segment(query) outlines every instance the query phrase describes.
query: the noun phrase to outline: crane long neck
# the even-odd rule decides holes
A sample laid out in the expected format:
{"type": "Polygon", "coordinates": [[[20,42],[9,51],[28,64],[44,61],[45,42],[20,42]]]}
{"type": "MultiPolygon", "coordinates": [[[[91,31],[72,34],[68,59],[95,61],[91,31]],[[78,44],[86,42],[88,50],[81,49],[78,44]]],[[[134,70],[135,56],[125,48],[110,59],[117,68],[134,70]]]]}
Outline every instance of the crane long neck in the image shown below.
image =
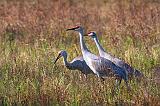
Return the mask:
{"type": "Polygon", "coordinates": [[[73,70],[77,69],[73,64],[67,61],[67,55],[62,57],[64,58],[64,64],[68,69],[73,70]]]}
{"type": "Polygon", "coordinates": [[[70,67],[71,64],[67,61],[67,55],[62,57],[65,59],[63,60],[65,61],[63,61],[65,66],[70,67]]]}
{"type": "Polygon", "coordinates": [[[102,46],[101,46],[97,37],[95,37],[94,40],[98,49],[100,55],[102,53],[100,52],[105,52],[105,51],[102,46]]]}
{"type": "Polygon", "coordinates": [[[83,30],[82,32],[79,32],[80,40],[80,45],[82,52],[83,55],[85,51],[89,51],[86,46],[84,42],[83,34],[83,30]]]}

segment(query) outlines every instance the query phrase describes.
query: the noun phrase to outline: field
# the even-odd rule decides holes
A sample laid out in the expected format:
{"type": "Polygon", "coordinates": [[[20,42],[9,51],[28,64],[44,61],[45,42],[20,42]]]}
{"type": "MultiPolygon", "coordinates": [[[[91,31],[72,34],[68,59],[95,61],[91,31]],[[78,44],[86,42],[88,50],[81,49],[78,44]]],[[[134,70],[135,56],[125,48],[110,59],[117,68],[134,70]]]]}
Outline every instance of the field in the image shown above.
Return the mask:
{"type": "MultiPolygon", "coordinates": [[[[0,0],[0,81],[0,106],[11,106],[9,105],[18,106],[31,106],[38,105],[45,106],[49,105],[54,106],[68,105],[75,106],[99,106],[103,105],[106,106],[110,105],[123,106],[160,106],[160,78],[159,80],[160,72],[160,4],[159,0],[80,0],[18,0],[0,0]],[[106,51],[124,60],[143,73],[145,77],[137,82],[134,78],[130,81],[131,91],[127,92],[124,82],[123,82],[117,95],[112,95],[115,80],[111,78],[107,78],[103,85],[95,75],[89,75],[86,80],[83,74],[76,70],[68,70],[63,64],[63,59],[59,60],[55,66],[53,62],[58,55],[58,51],[65,50],[68,52],[68,61],[70,61],[74,58],[81,55],[81,52],[79,42],[79,36],[74,31],[66,32],[66,29],[76,25],[81,25],[86,29],[86,33],[90,31],[96,31],[101,44],[102,44],[106,51]]],[[[94,42],[89,37],[85,37],[85,41],[88,47],[93,53],[98,55],[98,52],[94,42]]]]}

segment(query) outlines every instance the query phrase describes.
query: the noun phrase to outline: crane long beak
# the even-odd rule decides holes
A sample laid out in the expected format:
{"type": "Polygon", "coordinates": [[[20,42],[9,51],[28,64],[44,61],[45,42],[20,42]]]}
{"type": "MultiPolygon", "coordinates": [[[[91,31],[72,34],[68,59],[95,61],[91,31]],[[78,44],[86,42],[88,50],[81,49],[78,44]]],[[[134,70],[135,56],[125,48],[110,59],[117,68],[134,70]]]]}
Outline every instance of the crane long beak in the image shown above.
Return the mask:
{"type": "Polygon", "coordinates": [[[77,28],[70,28],[65,31],[74,30],[77,28]]]}
{"type": "Polygon", "coordinates": [[[84,34],[83,36],[88,36],[88,34],[84,34]]]}
{"type": "Polygon", "coordinates": [[[55,65],[57,61],[61,56],[60,54],[59,54],[54,62],[55,65]]]}

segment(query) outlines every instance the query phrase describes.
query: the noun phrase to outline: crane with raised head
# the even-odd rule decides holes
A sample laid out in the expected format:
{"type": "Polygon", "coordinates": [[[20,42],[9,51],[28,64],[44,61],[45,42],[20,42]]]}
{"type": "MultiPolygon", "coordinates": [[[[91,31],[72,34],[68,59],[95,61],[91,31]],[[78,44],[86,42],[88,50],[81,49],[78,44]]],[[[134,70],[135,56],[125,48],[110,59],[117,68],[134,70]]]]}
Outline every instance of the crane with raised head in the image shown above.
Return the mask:
{"type": "Polygon", "coordinates": [[[105,58],[111,61],[120,67],[126,70],[128,74],[129,78],[130,77],[136,76],[134,77],[139,78],[143,76],[143,73],[142,73],[138,70],[135,69],[128,64],[124,61],[118,58],[117,58],[106,52],[105,51],[104,49],[100,44],[96,34],[94,31],[92,31],[87,34],[87,35],[91,37],[94,41],[95,42],[98,49],[99,53],[100,56],[105,58]]]}
{"type": "Polygon", "coordinates": [[[127,74],[125,70],[116,65],[112,62],[111,61],[100,56],[97,56],[89,51],[85,44],[84,39],[84,31],[83,27],[79,26],[76,26],[76,27],[68,29],[67,28],[67,32],[69,30],[73,30],[79,33],[80,41],[80,45],[82,53],[84,60],[86,63],[90,68],[97,76],[101,78],[101,77],[105,78],[103,77],[115,77],[116,79],[116,83],[115,87],[120,85],[121,83],[122,78],[124,80],[128,90],[130,90],[130,86],[128,84],[128,78],[127,74]]]}
{"type": "Polygon", "coordinates": [[[62,56],[63,58],[64,65],[69,69],[72,70],[78,70],[82,72],[85,76],[86,78],[88,74],[94,74],[90,68],[88,66],[84,60],[82,56],[74,58],[71,62],[68,62],[67,59],[68,54],[67,53],[65,50],[60,50],[62,51],[59,51],[58,55],[55,61],[54,60],[54,65],[57,61],[57,60],[61,58],[62,56]]]}

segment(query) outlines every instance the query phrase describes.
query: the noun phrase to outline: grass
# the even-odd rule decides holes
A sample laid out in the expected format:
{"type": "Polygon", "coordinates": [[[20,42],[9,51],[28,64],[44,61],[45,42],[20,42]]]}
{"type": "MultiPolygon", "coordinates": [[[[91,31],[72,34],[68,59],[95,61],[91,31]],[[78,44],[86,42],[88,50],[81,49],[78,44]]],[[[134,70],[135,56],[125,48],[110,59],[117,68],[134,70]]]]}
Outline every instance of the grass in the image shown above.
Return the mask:
{"type": "MultiPolygon", "coordinates": [[[[0,12],[1,16],[0,21],[0,52],[1,56],[0,61],[0,105],[57,105],[55,106],[64,105],[112,105],[160,105],[160,87],[159,83],[154,81],[156,78],[154,69],[160,65],[160,45],[159,41],[160,37],[160,26],[159,22],[160,4],[155,1],[148,2],[144,0],[137,2],[136,1],[132,2],[128,0],[119,2],[115,1],[102,1],[98,3],[93,0],[79,2],[78,0],[73,2],[69,0],[61,1],[48,0],[48,1],[39,0],[27,1],[24,3],[18,0],[10,1],[4,0],[0,2],[1,7],[0,12]],[[96,76],[92,75],[87,76],[89,77],[85,81],[83,74],[77,71],[68,70],[62,63],[62,59],[59,60],[55,66],[53,63],[59,50],[66,50],[68,53],[68,60],[70,61],[75,57],[81,55],[78,36],[74,33],[70,32],[66,33],[65,28],[75,25],[75,23],[80,23],[88,30],[96,30],[101,43],[107,51],[116,56],[121,58],[144,73],[145,77],[141,82],[137,82],[133,79],[130,83],[132,90],[127,92],[124,81],[117,95],[113,96],[111,93],[115,80],[110,78],[106,79],[104,84],[101,83],[96,76]]],[[[90,38],[85,38],[87,44],[90,50],[96,54],[98,53],[94,43],[90,38]]]]}
{"type": "MultiPolygon", "coordinates": [[[[1,78],[0,85],[1,104],[6,105],[4,104],[11,105],[15,104],[18,105],[22,104],[33,105],[100,105],[105,104],[116,105],[149,105],[154,103],[159,105],[159,92],[160,88],[159,85],[151,81],[146,84],[142,82],[138,83],[134,81],[131,82],[132,91],[128,94],[125,87],[123,83],[120,91],[117,96],[112,97],[111,92],[112,88],[113,90],[114,79],[107,79],[104,86],[98,80],[98,78],[93,75],[89,75],[89,76],[86,82],[80,72],[75,71],[71,71],[67,69],[63,66],[60,60],[56,66],[53,65],[53,61],[57,55],[56,49],[53,43],[50,44],[46,41],[39,41],[33,45],[19,44],[15,42],[11,42],[10,47],[8,42],[2,43],[1,41],[1,78]]],[[[148,79],[150,79],[153,73],[150,70],[158,64],[159,64],[157,56],[160,48],[151,48],[151,53],[148,57],[148,53],[143,49],[133,47],[129,47],[125,52],[124,59],[143,72],[148,79]]],[[[73,52],[69,52],[69,60],[75,57],[70,54],[73,52]]],[[[66,51],[70,50],[70,46],[67,46],[66,51]]],[[[122,53],[118,55],[123,55],[122,53]]]]}

